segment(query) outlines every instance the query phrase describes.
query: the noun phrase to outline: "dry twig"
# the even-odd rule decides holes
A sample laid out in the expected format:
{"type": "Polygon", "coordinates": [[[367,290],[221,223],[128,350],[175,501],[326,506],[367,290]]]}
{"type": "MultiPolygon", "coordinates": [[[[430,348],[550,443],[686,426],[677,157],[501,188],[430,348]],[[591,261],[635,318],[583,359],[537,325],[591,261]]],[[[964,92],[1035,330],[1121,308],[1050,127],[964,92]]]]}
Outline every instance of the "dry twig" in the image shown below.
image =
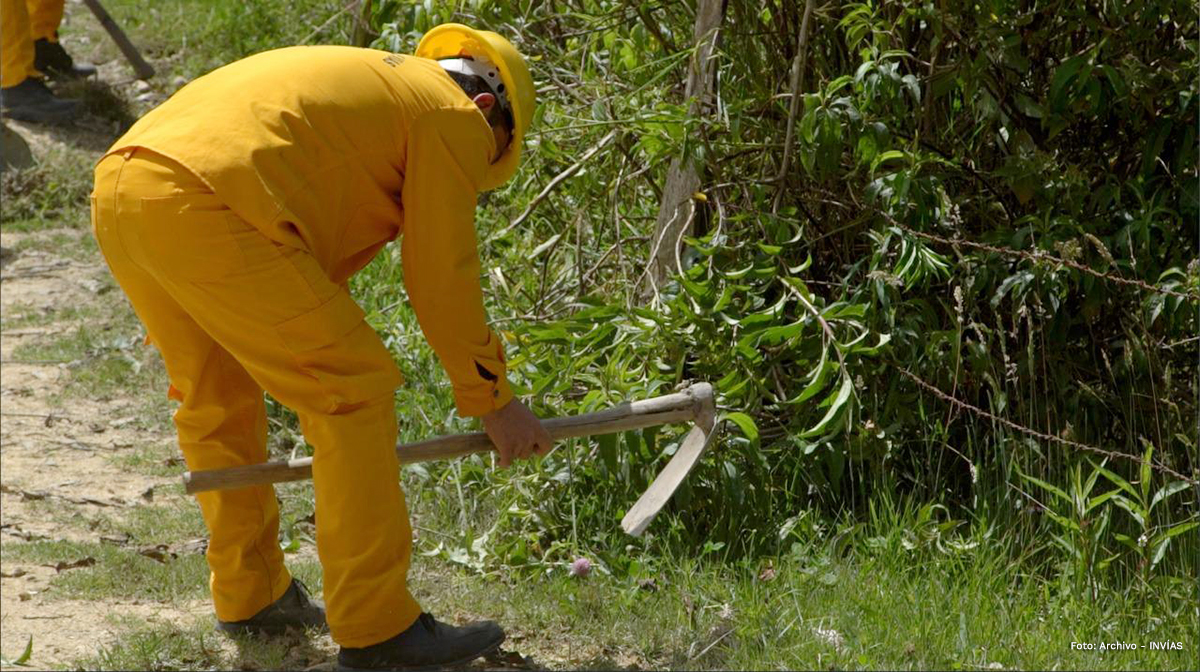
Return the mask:
{"type": "Polygon", "coordinates": [[[1140,280],[1126,278],[1113,274],[1100,272],[1085,265],[1041,252],[1030,252],[997,247],[960,239],[950,239],[930,233],[915,231],[891,219],[893,225],[909,234],[928,240],[956,247],[960,246],[1023,259],[1036,263],[1052,263],[1066,266],[1104,280],[1135,287],[1148,291],[1182,298],[1194,302],[1199,301],[1197,296],[1155,286],[1140,280]]]}
{"type": "Polygon", "coordinates": [[[612,140],[618,134],[615,128],[607,134],[595,145],[591,148],[575,163],[554,177],[538,195],[530,202],[525,210],[511,223],[498,233],[497,237],[505,235],[510,231],[520,225],[547,196],[561,183],[573,175],[590,159],[612,140]]]}
{"type": "MultiPolygon", "coordinates": [[[[947,394],[908,371],[897,367],[893,367],[920,387],[946,402],[1019,432],[1047,442],[1057,443],[1081,450],[1113,458],[1141,463],[1144,458],[1134,455],[1106,450],[1032,429],[998,416],[947,394]]],[[[1152,462],[1150,468],[1173,476],[1192,485],[1200,485],[1200,480],[1186,476],[1160,463],[1152,462]]]]}

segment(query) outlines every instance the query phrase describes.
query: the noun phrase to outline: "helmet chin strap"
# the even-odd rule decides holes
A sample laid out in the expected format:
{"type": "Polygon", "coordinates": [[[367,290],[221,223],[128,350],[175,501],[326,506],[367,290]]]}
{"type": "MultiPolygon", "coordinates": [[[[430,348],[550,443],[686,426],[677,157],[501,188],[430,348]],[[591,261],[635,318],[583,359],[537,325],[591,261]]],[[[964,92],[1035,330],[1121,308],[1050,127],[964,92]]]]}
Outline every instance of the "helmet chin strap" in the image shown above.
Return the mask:
{"type": "Polygon", "coordinates": [[[501,77],[499,69],[489,62],[482,59],[476,60],[469,57],[460,57],[440,60],[437,62],[448,72],[453,72],[480,77],[489,87],[503,109],[511,112],[511,107],[507,96],[506,89],[501,77]]]}

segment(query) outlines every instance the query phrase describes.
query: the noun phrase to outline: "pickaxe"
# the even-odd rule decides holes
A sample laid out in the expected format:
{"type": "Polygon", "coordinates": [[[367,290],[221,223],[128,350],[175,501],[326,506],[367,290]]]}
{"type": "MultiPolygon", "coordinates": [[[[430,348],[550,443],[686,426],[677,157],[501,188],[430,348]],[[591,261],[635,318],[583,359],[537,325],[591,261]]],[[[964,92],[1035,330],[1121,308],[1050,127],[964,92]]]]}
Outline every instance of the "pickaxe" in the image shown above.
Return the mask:
{"type": "MultiPolygon", "coordinates": [[[[671,459],[622,520],[622,527],[629,535],[640,536],[692,469],[714,435],[715,409],[712,386],[706,383],[698,383],[672,394],[624,403],[598,412],[547,419],[541,423],[553,439],[600,435],[684,421],[692,422],[693,426],[671,459]]],[[[312,457],[220,469],[185,473],[183,479],[186,492],[192,494],[204,491],[307,479],[312,477],[312,457]]],[[[396,446],[400,464],[447,459],[493,450],[494,446],[485,433],[454,434],[396,446]]]]}

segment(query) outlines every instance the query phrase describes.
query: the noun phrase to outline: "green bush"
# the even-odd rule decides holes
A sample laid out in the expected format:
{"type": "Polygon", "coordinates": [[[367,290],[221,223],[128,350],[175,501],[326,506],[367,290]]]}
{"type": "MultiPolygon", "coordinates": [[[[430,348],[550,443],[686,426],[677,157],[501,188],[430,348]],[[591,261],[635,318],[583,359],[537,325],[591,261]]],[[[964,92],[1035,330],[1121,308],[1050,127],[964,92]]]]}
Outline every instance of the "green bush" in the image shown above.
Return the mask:
{"type": "MultiPolygon", "coordinates": [[[[726,437],[691,476],[648,542],[738,555],[779,551],[802,513],[863,516],[880,497],[926,501],[1005,532],[1050,558],[1078,558],[1093,576],[1100,562],[1125,586],[1161,575],[1194,575],[1196,498],[1164,497],[1153,524],[1137,516],[1127,489],[1176,493],[1195,475],[1198,305],[1196,103],[1195,6],[1171,0],[1133,4],[842,2],[818,6],[811,17],[798,112],[791,120],[789,74],[799,44],[804,2],[728,3],[717,51],[717,96],[694,117],[681,96],[693,37],[689,6],[577,0],[522,6],[480,1],[458,10],[395,2],[376,3],[381,47],[405,52],[428,27],[447,19],[494,27],[529,55],[541,98],[519,179],[484,199],[479,225],[492,313],[510,343],[512,380],[544,415],[582,412],[620,400],[662,393],[685,381],[709,380],[718,388],[726,437]],[[703,188],[693,198],[695,229],[672,281],[652,298],[641,293],[665,172],[677,155],[700,167],[703,188]],[[1088,484],[1076,514],[1057,513],[1059,494],[1088,484]],[[602,149],[545,195],[543,187],[598,145],[602,149]],[[1148,531],[1176,540],[1150,550],[1127,542],[1148,531]],[[1051,545],[1044,540],[1104,520],[1104,529],[1051,545]],[[789,122],[794,128],[790,165],[783,169],[789,122]]],[[[457,553],[479,566],[551,563],[586,545],[619,567],[632,558],[614,523],[674,450],[677,427],[579,442],[535,465],[485,479],[480,462],[420,471],[418,481],[501,502],[498,514],[479,514],[457,553]]],[[[368,272],[397,276],[393,259],[368,272]]],[[[388,319],[412,327],[401,309],[388,319]]],[[[431,406],[449,413],[443,394],[431,406]]],[[[432,367],[428,351],[411,356],[432,367]]]]}

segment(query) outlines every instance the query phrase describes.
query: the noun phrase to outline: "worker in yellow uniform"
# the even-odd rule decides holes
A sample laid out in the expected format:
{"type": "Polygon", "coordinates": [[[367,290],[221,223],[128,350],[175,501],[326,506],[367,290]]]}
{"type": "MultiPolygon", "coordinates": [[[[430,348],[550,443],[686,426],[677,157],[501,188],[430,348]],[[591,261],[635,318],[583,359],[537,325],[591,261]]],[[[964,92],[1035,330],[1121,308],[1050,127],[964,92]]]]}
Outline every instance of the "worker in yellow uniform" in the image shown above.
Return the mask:
{"type": "Polygon", "coordinates": [[[317,536],[327,611],[287,574],[279,546],[277,501],[270,485],[203,493],[197,497],[210,535],[211,586],[219,627],[232,631],[274,632],[290,625],[318,625],[327,620],[344,668],[398,669],[466,662],[497,647],[505,635],[492,621],[451,628],[423,612],[406,587],[412,537],[399,480],[394,390],[402,381],[393,359],[347,290],[347,280],[391,241],[401,236],[405,288],[422,330],[447,372],[460,416],[480,416],[503,465],[549,451],[552,442],[534,415],[510,392],[501,343],[485,322],[473,217],[478,193],[506,182],[516,170],[534,106],[534,87],[522,55],[499,34],[446,23],[425,34],[413,56],[340,46],[293,47],[256,54],[196,79],[136,123],[97,164],[92,209],[95,235],[113,273],[162,355],[178,407],[174,420],[189,470],[217,469],[266,461],[267,426],[263,390],[296,411],[313,456],[317,536]]]}
{"type": "Polygon", "coordinates": [[[48,89],[42,78],[46,76],[59,80],[81,78],[95,74],[95,67],[85,63],[76,63],[60,44],[57,31],[64,14],[64,0],[0,0],[0,101],[4,114],[18,120],[47,123],[59,123],[70,119],[78,112],[78,101],[58,98],[48,89]]]}

